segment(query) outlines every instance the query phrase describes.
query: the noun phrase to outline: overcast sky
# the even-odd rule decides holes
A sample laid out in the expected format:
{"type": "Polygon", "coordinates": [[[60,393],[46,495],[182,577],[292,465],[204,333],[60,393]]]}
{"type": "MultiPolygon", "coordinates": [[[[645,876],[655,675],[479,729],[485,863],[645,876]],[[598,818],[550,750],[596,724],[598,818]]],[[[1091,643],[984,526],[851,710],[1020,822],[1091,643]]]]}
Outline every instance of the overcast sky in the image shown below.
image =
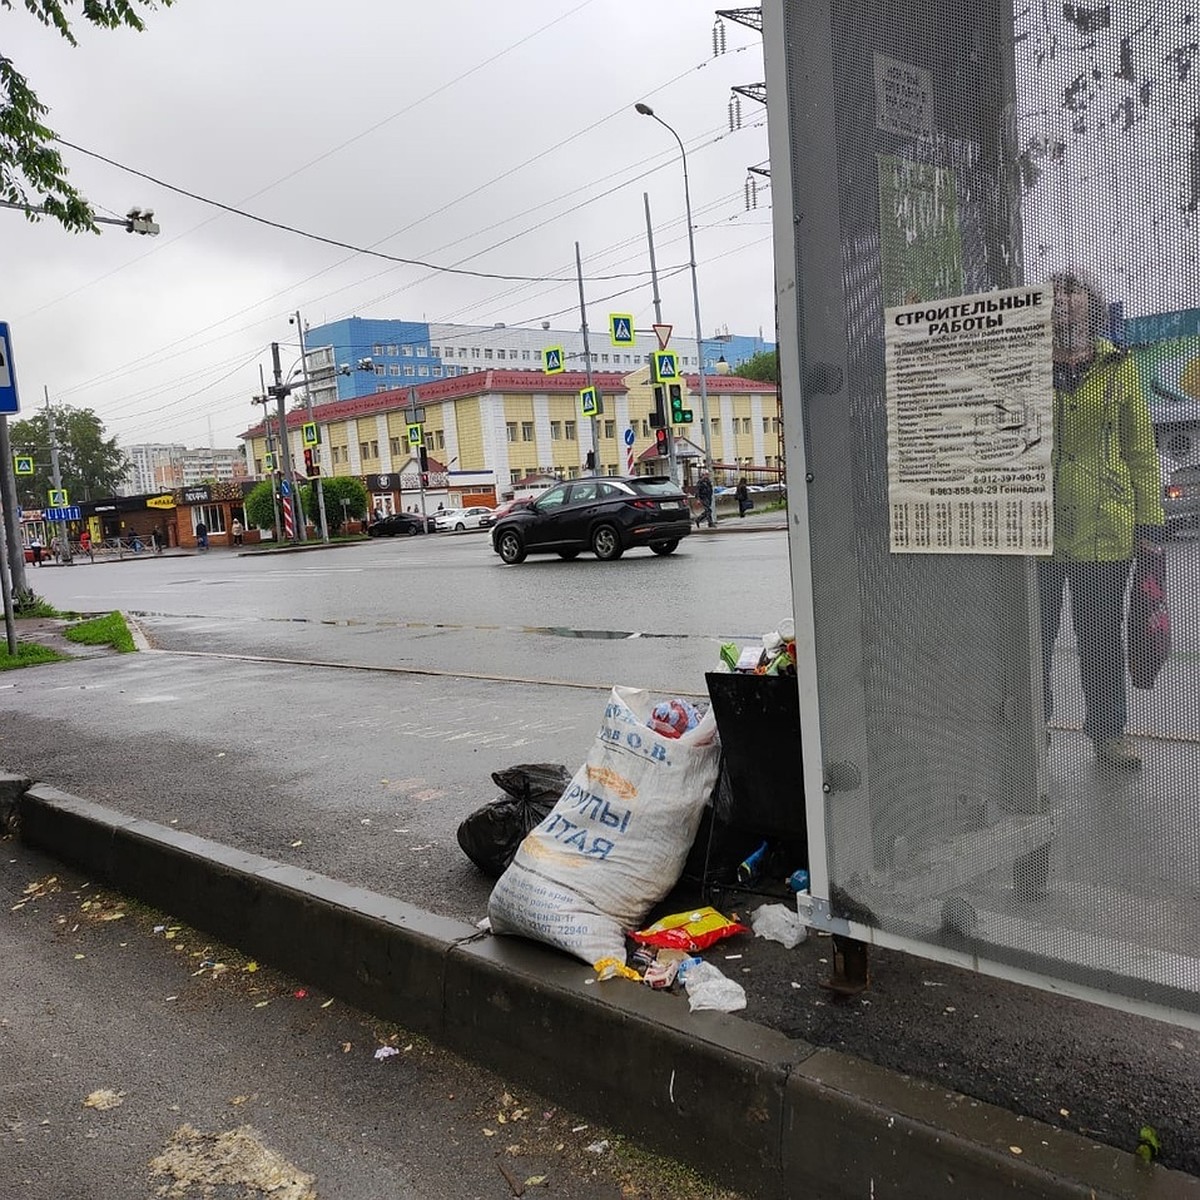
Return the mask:
{"type": "MultiPolygon", "coordinates": [[[[578,327],[573,242],[581,241],[587,276],[647,271],[643,191],[650,193],[661,274],[688,262],[679,151],[667,131],[631,108],[643,99],[678,130],[688,148],[704,327],[774,337],[769,191],[761,178],[757,210],[745,211],[746,168],[767,159],[765,109],[742,99],[742,129],[729,132],[730,86],[763,81],[762,42],[753,31],[727,23],[727,54],[712,58],[713,9],[689,0],[634,4],[612,0],[444,0],[428,5],[362,0],[320,5],[268,0],[179,0],[173,8],[149,14],[144,34],[77,27],[77,50],[21,12],[3,12],[4,49],[50,107],[49,125],[66,140],[182,188],[296,227],[391,254],[504,274],[569,277],[572,282],[521,284],[457,277],[353,254],[223,213],[66,149],[71,177],[103,214],[123,215],[131,205],[153,206],[163,233],[151,239],[106,226],[101,236],[68,234],[51,221],[29,226],[17,212],[4,213],[0,318],[10,321],[24,413],[41,403],[44,384],[54,400],[93,409],[122,442],[209,443],[230,446],[255,417],[251,404],[272,339],[284,343],[285,370],[299,355],[288,314],[299,308],[310,325],[347,316],[578,327]]],[[[640,328],[653,320],[650,287],[640,278],[588,283],[589,323],[602,324],[608,311],[633,310],[640,328]],[[619,301],[601,298],[632,287],[619,301]]],[[[690,335],[694,323],[687,271],[662,281],[665,319],[690,335]]]]}

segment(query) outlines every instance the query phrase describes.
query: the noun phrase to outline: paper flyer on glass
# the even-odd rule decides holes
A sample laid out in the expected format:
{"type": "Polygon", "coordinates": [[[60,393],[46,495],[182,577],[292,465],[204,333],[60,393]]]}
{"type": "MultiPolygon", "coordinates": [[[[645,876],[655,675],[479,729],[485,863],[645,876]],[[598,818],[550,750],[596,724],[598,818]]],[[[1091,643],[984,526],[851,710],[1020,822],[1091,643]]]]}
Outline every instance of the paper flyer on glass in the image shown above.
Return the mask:
{"type": "Polygon", "coordinates": [[[1053,291],[1048,286],[1020,288],[886,308],[886,352],[890,546],[893,553],[1049,555],[1053,548],[1053,397],[1051,313],[1053,291]]]}

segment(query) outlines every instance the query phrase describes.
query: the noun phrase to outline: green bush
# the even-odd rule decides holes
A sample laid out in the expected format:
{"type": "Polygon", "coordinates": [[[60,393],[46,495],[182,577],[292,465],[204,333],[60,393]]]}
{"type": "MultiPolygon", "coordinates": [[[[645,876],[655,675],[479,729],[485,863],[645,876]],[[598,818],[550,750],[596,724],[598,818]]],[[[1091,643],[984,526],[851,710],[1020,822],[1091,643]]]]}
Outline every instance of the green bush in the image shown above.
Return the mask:
{"type": "Polygon", "coordinates": [[[272,483],[268,479],[258,483],[244,498],[243,505],[247,525],[251,528],[274,530],[274,510],[272,500],[272,483]]]}
{"type": "MultiPolygon", "coordinates": [[[[346,516],[354,520],[361,520],[368,511],[368,495],[366,487],[359,479],[346,476],[331,476],[323,479],[326,514],[329,531],[332,536],[340,533],[346,516]],[[343,499],[347,503],[343,509],[343,499]]],[[[303,488],[302,501],[307,520],[319,529],[319,506],[315,483],[310,483],[303,488]]]]}

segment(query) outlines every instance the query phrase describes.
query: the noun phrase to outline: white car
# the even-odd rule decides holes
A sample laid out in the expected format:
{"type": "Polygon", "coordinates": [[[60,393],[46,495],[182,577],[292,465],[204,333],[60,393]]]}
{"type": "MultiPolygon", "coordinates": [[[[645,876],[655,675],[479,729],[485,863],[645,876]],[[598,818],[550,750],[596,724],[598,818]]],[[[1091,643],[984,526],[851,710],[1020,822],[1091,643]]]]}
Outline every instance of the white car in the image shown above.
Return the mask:
{"type": "Polygon", "coordinates": [[[488,506],[472,506],[474,507],[443,510],[434,514],[435,526],[436,531],[461,531],[481,528],[481,519],[493,511],[488,506]]]}

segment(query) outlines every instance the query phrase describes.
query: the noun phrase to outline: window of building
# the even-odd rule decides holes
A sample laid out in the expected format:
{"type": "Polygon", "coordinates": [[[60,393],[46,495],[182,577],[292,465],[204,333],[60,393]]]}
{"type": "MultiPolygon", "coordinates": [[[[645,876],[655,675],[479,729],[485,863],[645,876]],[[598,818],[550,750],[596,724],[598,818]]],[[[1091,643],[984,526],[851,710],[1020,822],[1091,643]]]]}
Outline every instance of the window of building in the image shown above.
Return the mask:
{"type": "MultiPolygon", "coordinates": [[[[479,347],[472,347],[471,354],[472,354],[472,358],[477,359],[481,357],[481,352],[479,347]]],[[[490,351],[489,354],[490,357],[490,351]]]]}
{"type": "Polygon", "coordinates": [[[561,440],[562,434],[562,422],[557,420],[551,420],[550,425],[551,437],[552,441],[556,441],[561,440]]]}
{"type": "Polygon", "coordinates": [[[401,372],[400,365],[398,364],[390,364],[388,369],[391,376],[399,376],[401,372]]]}
{"type": "Polygon", "coordinates": [[[424,442],[426,450],[430,451],[434,449],[434,440],[432,432],[427,432],[424,436],[424,442]]]}
{"type": "Polygon", "coordinates": [[[713,433],[718,433],[720,426],[720,418],[715,416],[710,418],[710,425],[713,433]]]}
{"type": "Polygon", "coordinates": [[[648,438],[650,435],[650,427],[647,420],[643,420],[642,425],[641,434],[643,438],[648,438]]]}
{"type": "Polygon", "coordinates": [[[414,367],[410,364],[405,364],[403,368],[403,374],[407,377],[412,377],[415,373],[414,367]]]}
{"type": "Polygon", "coordinates": [[[401,354],[406,357],[413,357],[413,346],[406,344],[401,347],[401,354]]]}
{"type": "Polygon", "coordinates": [[[418,366],[417,371],[417,375],[423,377],[428,377],[429,373],[429,367],[423,364],[418,366]]]}
{"type": "Polygon", "coordinates": [[[378,459],[379,455],[379,443],[377,439],[372,439],[370,442],[370,457],[373,459],[378,459]]]}
{"type": "Polygon", "coordinates": [[[519,469],[510,469],[510,482],[515,484],[517,482],[523,477],[523,472],[519,469]]]}
{"type": "Polygon", "coordinates": [[[445,449],[445,439],[443,430],[437,430],[434,435],[435,437],[436,449],[441,450],[445,449]]]}
{"type": "Polygon", "coordinates": [[[384,352],[384,348],[382,344],[374,344],[372,348],[372,352],[374,356],[382,356],[384,352]]]}
{"type": "Polygon", "coordinates": [[[615,420],[611,420],[605,419],[603,427],[603,436],[607,439],[611,439],[615,437],[615,420]]]}
{"type": "Polygon", "coordinates": [[[521,422],[521,440],[525,442],[533,442],[535,437],[534,430],[534,423],[531,421],[521,422]]]}
{"type": "Polygon", "coordinates": [[[501,347],[497,352],[497,358],[500,360],[504,360],[506,356],[505,350],[501,347]]]}
{"type": "Polygon", "coordinates": [[[203,522],[207,529],[209,535],[216,534],[222,534],[226,532],[225,518],[225,509],[219,505],[204,505],[191,508],[194,533],[197,523],[203,522]]]}
{"type": "Polygon", "coordinates": [[[607,468],[607,474],[615,476],[621,473],[618,464],[609,464],[607,468]]]}
{"type": "Polygon", "coordinates": [[[444,373],[441,365],[435,365],[432,369],[433,376],[438,378],[442,377],[444,373]]]}
{"type": "Polygon", "coordinates": [[[493,350],[490,348],[485,348],[483,352],[483,356],[485,360],[489,360],[493,359],[493,350]]]}
{"type": "Polygon", "coordinates": [[[530,357],[530,350],[523,350],[521,353],[522,361],[529,361],[530,357]]]}
{"type": "Polygon", "coordinates": [[[774,417],[772,420],[773,429],[776,434],[781,433],[781,421],[779,417],[774,417]]]}
{"type": "Polygon", "coordinates": [[[507,442],[512,443],[516,442],[517,438],[517,426],[516,422],[506,422],[506,438],[507,442]]]}
{"type": "MultiPolygon", "coordinates": [[[[464,359],[468,357],[468,352],[467,348],[460,348],[458,352],[458,356],[464,359]]],[[[476,351],[476,356],[478,355],[478,351],[476,351]]]]}
{"type": "Polygon", "coordinates": [[[414,347],[414,354],[419,357],[429,357],[429,348],[423,345],[418,345],[414,347]]]}
{"type": "Polygon", "coordinates": [[[432,346],[430,352],[432,357],[437,358],[441,356],[440,351],[440,347],[436,346],[432,346]]]}
{"type": "Polygon", "coordinates": [[[376,384],[376,392],[385,392],[389,390],[388,384],[376,384]]]}
{"type": "Polygon", "coordinates": [[[365,460],[369,458],[369,443],[366,441],[361,442],[359,447],[360,451],[360,459],[365,460]]]}
{"type": "Polygon", "coordinates": [[[765,416],[762,419],[762,430],[763,434],[768,434],[770,430],[770,418],[765,416]]]}
{"type": "Polygon", "coordinates": [[[398,352],[397,346],[393,344],[389,344],[386,348],[386,354],[392,357],[396,356],[398,352]]]}
{"type": "Polygon", "coordinates": [[[575,479],[579,477],[580,469],[578,466],[570,466],[567,471],[567,475],[568,479],[575,479]]]}
{"type": "Polygon", "coordinates": [[[263,473],[262,464],[262,460],[256,456],[254,459],[254,475],[260,475],[263,473]]]}
{"type": "Polygon", "coordinates": [[[576,441],[576,422],[573,420],[564,421],[564,434],[565,440],[572,441],[576,441]]]}
{"type": "Polygon", "coordinates": [[[385,365],[380,363],[374,365],[374,371],[377,376],[382,376],[386,374],[387,369],[385,365]]]}
{"type": "Polygon", "coordinates": [[[609,355],[606,353],[601,353],[600,358],[601,362],[605,364],[609,363],[609,355]]]}
{"type": "Polygon", "coordinates": [[[394,458],[400,456],[401,452],[401,439],[397,436],[393,436],[389,438],[389,453],[394,458]]]}

